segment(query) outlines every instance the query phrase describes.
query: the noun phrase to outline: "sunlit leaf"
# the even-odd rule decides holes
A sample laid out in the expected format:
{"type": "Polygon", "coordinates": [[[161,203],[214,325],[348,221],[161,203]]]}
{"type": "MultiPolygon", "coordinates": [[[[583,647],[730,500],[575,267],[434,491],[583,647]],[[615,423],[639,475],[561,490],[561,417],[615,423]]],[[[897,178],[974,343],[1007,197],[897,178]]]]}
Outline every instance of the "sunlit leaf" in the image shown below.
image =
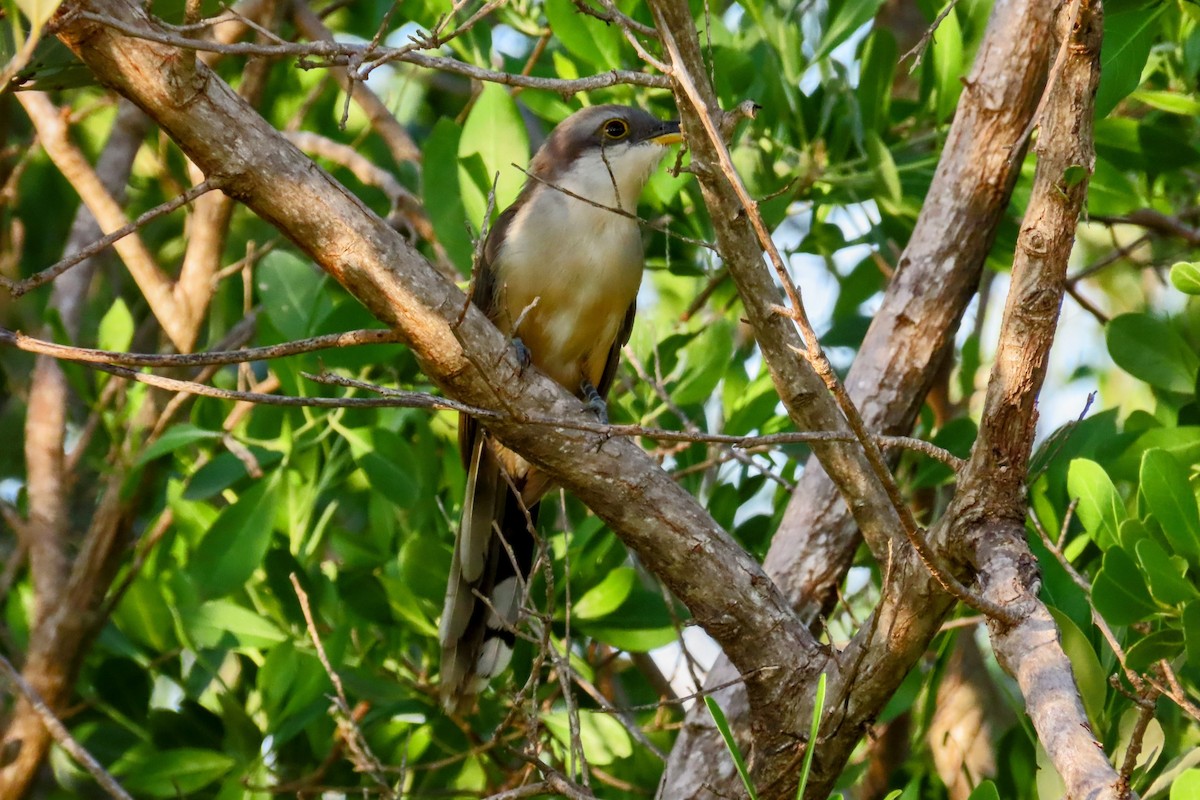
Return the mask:
{"type": "Polygon", "coordinates": [[[1177,552],[1188,557],[1195,563],[1200,564],[1200,511],[1186,472],[1180,462],[1168,451],[1156,448],[1146,451],[1143,456],[1140,476],[1142,493],[1146,496],[1149,510],[1162,527],[1164,533],[1177,552]]]}
{"type": "Polygon", "coordinates": [[[1097,463],[1086,459],[1073,459],[1070,464],[1067,481],[1068,489],[1071,498],[1078,501],[1076,512],[1080,520],[1097,545],[1106,550],[1117,542],[1117,531],[1126,514],[1124,503],[1108,475],[1097,463]]]}

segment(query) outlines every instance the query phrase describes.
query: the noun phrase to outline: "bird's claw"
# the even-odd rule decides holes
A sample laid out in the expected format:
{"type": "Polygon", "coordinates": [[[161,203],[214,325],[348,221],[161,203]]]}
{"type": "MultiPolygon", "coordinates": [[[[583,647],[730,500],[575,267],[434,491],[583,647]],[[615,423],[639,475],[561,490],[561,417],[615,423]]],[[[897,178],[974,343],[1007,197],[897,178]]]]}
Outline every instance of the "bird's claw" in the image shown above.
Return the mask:
{"type": "Polygon", "coordinates": [[[597,416],[600,423],[604,425],[609,424],[609,420],[606,401],[599,393],[595,387],[585,378],[581,383],[581,390],[585,401],[589,407],[597,416]]]}

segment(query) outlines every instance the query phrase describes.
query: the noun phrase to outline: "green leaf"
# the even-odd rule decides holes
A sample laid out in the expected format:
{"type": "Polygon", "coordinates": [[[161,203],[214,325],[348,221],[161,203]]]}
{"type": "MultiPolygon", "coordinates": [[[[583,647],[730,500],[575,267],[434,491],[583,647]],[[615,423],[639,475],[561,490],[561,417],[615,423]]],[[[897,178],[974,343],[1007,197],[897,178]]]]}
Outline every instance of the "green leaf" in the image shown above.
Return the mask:
{"type": "Polygon", "coordinates": [[[422,197],[438,240],[445,248],[450,259],[463,275],[470,273],[473,250],[468,223],[478,225],[480,218],[470,219],[464,207],[460,190],[458,156],[461,130],[451,117],[445,116],[439,118],[426,139],[423,151],[422,178],[422,197]]]}
{"type": "Polygon", "coordinates": [[[1108,685],[1107,680],[1107,673],[1102,667],[1094,648],[1087,637],[1067,614],[1056,608],[1050,606],[1049,610],[1059,628],[1062,647],[1071,662],[1072,669],[1084,708],[1093,726],[1103,730],[1104,711],[1108,685]]]}
{"type": "Polygon", "coordinates": [[[876,192],[880,199],[894,204],[900,202],[903,194],[898,171],[892,155],[877,133],[868,131],[865,138],[868,161],[876,179],[876,192]]]}
{"type": "Polygon", "coordinates": [[[579,618],[579,629],[589,636],[619,649],[631,652],[647,652],[675,641],[677,633],[661,596],[635,585],[620,607],[598,620],[579,618]]]}
{"type": "Polygon", "coordinates": [[[1151,536],[1150,531],[1140,519],[1130,518],[1121,523],[1118,535],[1120,545],[1128,552],[1135,552],[1137,543],[1151,536]]]}
{"type": "Polygon", "coordinates": [[[1169,800],[1194,800],[1200,796],[1200,768],[1190,768],[1178,776],[1171,785],[1169,800]]]}
{"type": "Polygon", "coordinates": [[[286,250],[274,250],[266,255],[256,271],[256,286],[266,315],[272,326],[289,341],[308,337],[331,310],[331,304],[324,292],[325,276],[309,262],[286,250]]]}
{"type": "Polygon", "coordinates": [[[278,473],[274,473],[272,477],[258,482],[241,495],[234,504],[224,509],[200,542],[187,567],[201,592],[208,597],[220,597],[233,591],[246,582],[261,563],[269,546],[279,494],[278,473]]]}
{"type": "Polygon", "coordinates": [[[1197,370],[1200,365],[1200,358],[1170,323],[1145,313],[1122,314],[1110,321],[1105,332],[1108,350],[1116,364],[1130,374],[1158,388],[1181,393],[1192,393],[1195,389],[1197,370]]]}
{"type": "Polygon", "coordinates": [[[1117,535],[1120,524],[1127,517],[1124,504],[1110,478],[1100,465],[1087,459],[1072,459],[1068,470],[1067,485],[1069,496],[1078,502],[1076,513],[1084,527],[1101,549],[1106,550],[1118,542],[1117,535]]]}
{"type": "Polygon", "coordinates": [[[737,772],[751,800],[757,800],[757,795],[746,764],[732,732],[731,728],[726,717],[714,698],[709,695],[704,695],[704,701],[724,742],[725,746],[733,761],[737,772]]]}
{"type": "Polygon", "coordinates": [[[1175,288],[1186,294],[1193,295],[1200,295],[1200,262],[1178,262],[1171,267],[1170,274],[1170,279],[1175,288]]]}
{"type": "Polygon", "coordinates": [[[1200,601],[1192,601],[1186,605],[1181,616],[1187,659],[1190,664],[1200,664],[1200,601]]]}
{"type": "Polygon", "coordinates": [[[98,347],[105,350],[121,352],[128,350],[135,331],[135,324],[132,316],[124,300],[118,297],[114,301],[99,323],[97,338],[98,347]]]}
{"type": "MultiPolygon", "coordinates": [[[[1165,740],[1163,729],[1157,719],[1151,718],[1143,733],[1140,750],[1134,766],[1138,769],[1146,768],[1153,765],[1161,754],[1165,740]]],[[[1119,737],[1117,745],[1114,749],[1112,760],[1114,764],[1122,764],[1129,748],[1140,711],[1136,708],[1128,708],[1121,716],[1118,726],[1119,737]]]]}
{"type": "Polygon", "coordinates": [[[599,72],[621,67],[621,46],[623,38],[618,27],[587,16],[580,12],[570,0],[544,0],[544,10],[548,23],[556,38],[570,54],[582,60],[599,72]]]}
{"type": "Polygon", "coordinates": [[[805,791],[810,774],[812,762],[818,740],[819,728],[825,702],[827,677],[826,673],[822,672],[819,676],[815,694],[813,713],[798,787],[796,796],[797,800],[803,800],[805,791]]]}
{"type": "Polygon", "coordinates": [[[1163,91],[1143,90],[1134,92],[1130,95],[1131,99],[1144,103],[1156,109],[1189,117],[1200,116],[1200,103],[1188,96],[1173,92],[1163,91]]]}
{"type": "Polygon", "coordinates": [[[190,748],[159,750],[147,746],[130,752],[121,758],[112,768],[112,773],[119,778],[121,786],[132,794],[166,798],[184,797],[197,791],[225,775],[237,762],[226,754],[209,750],[190,748]]]}
{"type": "Polygon", "coordinates": [[[969,795],[968,800],[1000,800],[1000,796],[997,788],[993,782],[989,780],[984,780],[969,795]]]}
{"type": "Polygon", "coordinates": [[[271,622],[253,611],[228,600],[220,599],[205,603],[193,609],[185,610],[182,616],[183,625],[193,645],[199,648],[233,648],[237,647],[251,649],[264,648],[287,640],[287,635],[271,622]]]}
{"type": "Polygon", "coordinates": [[[1155,631],[1137,640],[1126,652],[1126,662],[1129,668],[1143,672],[1164,658],[1169,661],[1183,652],[1183,631],[1173,627],[1168,627],[1161,631],[1155,631]]]}
{"type": "Polygon", "coordinates": [[[1095,607],[1111,625],[1126,625],[1143,620],[1157,611],[1138,567],[1128,553],[1120,547],[1109,547],[1104,556],[1101,569],[1093,582],[1092,597],[1095,607]]]}
{"type": "Polygon", "coordinates": [[[683,378],[671,393],[672,400],[682,407],[707,400],[716,388],[728,368],[734,347],[734,333],[730,326],[722,321],[708,326],[687,348],[687,369],[683,378]]]}
{"type": "Polygon", "coordinates": [[[1172,606],[1195,599],[1200,595],[1185,577],[1186,564],[1179,563],[1182,559],[1172,558],[1154,538],[1146,538],[1137,542],[1136,553],[1152,597],[1163,605],[1172,606]]]}
{"type": "Polygon", "coordinates": [[[812,59],[813,63],[822,60],[863,25],[874,17],[884,0],[846,0],[834,14],[827,27],[817,47],[812,59]]]}
{"type": "Polygon", "coordinates": [[[864,130],[877,131],[886,126],[891,96],[890,90],[893,83],[898,54],[895,36],[884,28],[875,27],[867,37],[863,51],[860,77],[856,90],[864,130]]]}
{"type": "Polygon", "coordinates": [[[1138,1],[1122,2],[1114,8],[1106,8],[1101,55],[1101,79],[1095,95],[1095,118],[1101,119],[1107,116],[1119,102],[1137,87],[1152,47],[1158,16],[1168,7],[1167,3],[1138,1]]]}
{"type": "Polygon", "coordinates": [[[529,160],[529,142],[525,126],[514,100],[502,86],[488,82],[480,92],[465,122],[459,143],[459,182],[462,193],[462,202],[471,223],[478,230],[487,206],[487,198],[493,177],[499,174],[496,186],[495,211],[501,211],[513,202],[524,180],[524,176],[513,164],[524,166],[529,160]],[[474,155],[479,157],[486,177],[483,186],[473,180],[470,172],[463,164],[474,155]]]}
{"type": "Polygon", "coordinates": [[[135,462],[137,466],[141,466],[166,454],[185,446],[199,441],[220,439],[224,436],[223,432],[203,429],[188,423],[180,423],[170,427],[156,440],[139,454],[135,462]]]}
{"type": "Polygon", "coordinates": [[[587,590],[578,601],[571,606],[571,614],[573,618],[586,619],[598,619],[616,611],[628,597],[633,588],[637,571],[630,567],[621,567],[608,573],[600,583],[587,590]]]}
{"type": "MultiPolygon", "coordinates": [[[[601,766],[611,764],[619,759],[627,758],[633,754],[632,740],[619,720],[609,714],[582,709],[578,712],[579,734],[585,757],[589,762],[601,766]]],[[[569,747],[571,742],[569,719],[566,711],[555,711],[541,715],[542,719],[550,733],[564,746],[569,747]]]]}
{"type": "Polygon", "coordinates": [[[956,12],[951,11],[942,21],[935,33],[931,53],[937,90],[936,116],[938,120],[947,120],[953,115],[963,88],[961,80],[964,73],[963,58],[963,35],[956,12]]]}
{"type": "Polygon", "coordinates": [[[1140,489],[1147,501],[1149,510],[1162,527],[1164,533],[1176,551],[1187,556],[1195,563],[1200,562],[1200,512],[1185,470],[1172,454],[1162,449],[1150,449],[1143,454],[1140,475],[1140,489]]]}

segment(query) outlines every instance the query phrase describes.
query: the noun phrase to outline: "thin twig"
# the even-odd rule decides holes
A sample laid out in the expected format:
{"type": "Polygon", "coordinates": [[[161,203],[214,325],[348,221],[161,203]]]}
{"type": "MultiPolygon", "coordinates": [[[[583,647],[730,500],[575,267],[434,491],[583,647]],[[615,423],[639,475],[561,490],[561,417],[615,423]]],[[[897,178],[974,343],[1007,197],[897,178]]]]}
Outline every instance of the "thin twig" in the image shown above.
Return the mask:
{"type": "Polygon", "coordinates": [[[4,656],[0,655],[0,671],[5,679],[21,693],[33,708],[52,737],[71,757],[85,769],[110,796],[119,800],[134,800],[104,768],[70,733],[33,687],[29,685],[15,668],[4,656]]]}
{"type": "Polygon", "coordinates": [[[362,734],[348,701],[339,675],[332,667],[322,643],[311,610],[307,594],[303,589],[294,571],[289,577],[300,604],[310,638],[316,650],[319,659],[334,688],[335,720],[352,758],[352,762],[358,771],[367,773],[383,791],[385,797],[396,797],[383,775],[383,766],[374,755],[362,734]]]}
{"type": "MultiPolygon", "coordinates": [[[[664,76],[625,70],[613,70],[585,78],[571,80],[519,75],[475,66],[452,58],[432,56],[402,48],[376,48],[371,64],[360,68],[365,69],[394,61],[400,61],[422,67],[460,75],[477,80],[511,86],[547,90],[567,96],[617,85],[631,85],[663,89],[670,88],[669,80],[664,76]]],[[[369,45],[328,41],[318,41],[305,43],[269,44],[241,42],[225,44],[183,36],[126,22],[110,16],[87,11],[79,11],[76,18],[101,24],[133,37],[186,49],[226,54],[273,58],[290,57],[325,59],[325,66],[349,66],[352,58],[362,59],[369,51],[369,45]]]]}

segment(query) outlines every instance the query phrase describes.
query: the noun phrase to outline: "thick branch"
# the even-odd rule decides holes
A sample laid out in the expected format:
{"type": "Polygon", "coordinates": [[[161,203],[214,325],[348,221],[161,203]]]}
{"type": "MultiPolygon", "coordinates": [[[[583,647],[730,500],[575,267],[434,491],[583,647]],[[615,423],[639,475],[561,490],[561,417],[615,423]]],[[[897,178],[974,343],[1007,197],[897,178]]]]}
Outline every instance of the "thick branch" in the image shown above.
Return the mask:
{"type": "Polygon", "coordinates": [[[1099,0],[1075,0],[1062,9],[1059,25],[1064,43],[1061,71],[1047,94],[1037,148],[1038,166],[1015,258],[996,357],[989,382],[980,432],[952,512],[970,533],[963,544],[987,592],[1020,612],[1020,622],[1012,626],[990,626],[998,662],[1017,679],[1038,737],[1066,785],[1068,797],[1116,799],[1120,794],[1118,776],[1091,731],[1053,620],[1037,596],[1040,578],[1024,537],[1025,481],[1036,428],[1036,399],[1044,381],[1050,348],[1053,343],[1065,284],[1066,269],[1095,157],[1092,138],[1093,98],[1099,77],[1102,13],[1099,0]]]}
{"type": "MultiPolygon", "coordinates": [[[[845,383],[869,429],[907,432],[952,343],[959,321],[974,294],[984,262],[1006,208],[1017,173],[1010,161],[1011,148],[1036,109],[1055,44],[1052,27],[1053,5],[1037,0],[999,0],[995,6],[914,231],[845,383]]],[[[851,703],[834,739],[826,739],[830,726],[824,727],[817,769],[834,781],[846,756],[932,636],[948,606],[916,569],[910,579],[899,563],[891,573],[890,588],[908,594],[879,609],[868,630],[879,634],[873,643],[860,642],[844,658],[846,664],[862,663],[851,703]],[[862,662],[867,650],[882,653],[882,660],[862,662]]],[[[814,457],[804,470],[764,564],[807,621],[815,622],[833,598],[859,544],[858,528],[834,485],[814,457]]],[[[725,785],[714,768],[723,759],[723,745],[703,713],[692,713],[673,751],[665,792],[671,797],[713,797],[714,788],[725,785]]],[[[709,680],[718,684],[732,675],[720,662],[709,680]]],[[[831,684],[831,697],[842,690],[831,684]]]]}

